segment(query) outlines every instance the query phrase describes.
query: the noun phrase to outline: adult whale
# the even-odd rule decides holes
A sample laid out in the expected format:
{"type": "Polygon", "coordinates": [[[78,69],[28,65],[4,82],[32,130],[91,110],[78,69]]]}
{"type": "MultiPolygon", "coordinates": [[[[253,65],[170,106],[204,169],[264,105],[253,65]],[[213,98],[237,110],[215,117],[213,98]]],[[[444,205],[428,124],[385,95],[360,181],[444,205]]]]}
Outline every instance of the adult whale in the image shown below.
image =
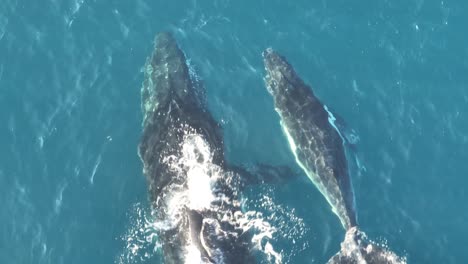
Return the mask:
{"type": "Polygon", "coordinates": [[[364,233],[358,230],[354,196],[345,152],[345,138],[337,128],[334,122],[336,119],[326,106],[316,97],[310,88],[301,79],[285,58],[270,48],[262,53],[266,72],[265,82],[268,91],[273,96],[275,108],[281,119],[281,125],[298,164],[317,187],[331,206],[333,211],[339,218],[346,231],[345,239],[341,246],[341,251],[330,259],[328,263],[399,263],[404,261],[391,251],[377,246],[366,240],[364,233]]]}
{"type": "Polygon", "coordinates": [[[254,263],[250,250],[250,246],[238,222],[242,215],[238,195],[239,178],[237,174],[226,169],[223,150],[223,141],[220,126],[213,118],[204,105],[202,87],[191,74],[184,55],[174,39],[169,33],[161,33],[156,36],[154,52],[148,59],[144,69],[145,78],[142,89],[143,132],[138,152],[143,164],[143,171],[149,184],[150,199],[157,223],[158,236],[162,246],[164,263],[185,263],[189,261],[199,263],[254,263]]]}

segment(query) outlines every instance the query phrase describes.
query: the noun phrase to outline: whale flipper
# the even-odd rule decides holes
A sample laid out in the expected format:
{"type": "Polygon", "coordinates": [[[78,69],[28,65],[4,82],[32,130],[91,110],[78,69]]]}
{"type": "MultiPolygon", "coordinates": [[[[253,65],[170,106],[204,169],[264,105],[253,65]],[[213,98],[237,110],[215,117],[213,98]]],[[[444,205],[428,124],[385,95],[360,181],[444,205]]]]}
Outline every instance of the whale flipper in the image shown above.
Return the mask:
{"type": "Polygon", "coordinates": [[[349,145],[353,150],[358,143],[359,143],[360,139],[360,138],[356,131],[349,126],[344,119],[343,117],[338,114],[330,107],[326,105],[324,105],[324,109],[327,111],[328,115],[328,120],[329,122],[336,130],[342,138],[345,144],[349,145]]]}
{"type": "Polygon", "coordinates": [[[261,163],[257,163],[240,166],[233,165],[229,167],[235,172],[243,176],[240,177],[242,189],[250,186],[264,184],[270,184],[274,185],[279,184],[283,184],[293,181],[291,180],[302,179],[302,173],[294,170],[290,167],[285,165],[272,165],[261,163]]]}

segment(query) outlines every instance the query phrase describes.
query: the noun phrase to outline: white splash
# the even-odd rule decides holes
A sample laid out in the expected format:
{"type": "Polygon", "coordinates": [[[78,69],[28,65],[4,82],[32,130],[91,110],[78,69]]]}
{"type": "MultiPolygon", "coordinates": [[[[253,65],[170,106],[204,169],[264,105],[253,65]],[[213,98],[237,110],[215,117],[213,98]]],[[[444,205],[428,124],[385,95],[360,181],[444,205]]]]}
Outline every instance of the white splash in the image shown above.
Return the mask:
{"type": "Polygon", "coordinates": [[[191,244],[186,248],[187,254],[185,260],[185,264],[203,264],[204,262],[202,260],[200,251],[199,251],[195,245],[191,244]]]}
{"type": "Polygon", "coordinates": [[[255,233],[252,238],[251,242],[253,243],[255,249],[259,251],[264,253],[267,257],[269,261],[272,261],[276,264],[282,263],[282,255],[274,250],[273,246],[270,242],[273,238],[274,233],[276,233],[277,229],[264,219],[263,213],[259,212],[253,211],[249,211],[245,213],[238,212],[236,215],[237,217],[237,221],[244,232],[253,231],[255,233]]]}
{"type": "Polygon", "coordinates": [[[161,246],[157,241],[157,236],[155,226],[156,222],[149,212],[149,210],[140,204],[135,204],[132,209],[129,215],[130,224],[125,234],[121,238],[125,245],[124,250],[116,257],[115,263],[123,264],[136,263],[141,263],[146,261],[153,257],[161,246]]]}
{"type": "Polygon", "coordinates": [[[210,171],[213,171],[212,157],[210,149],[203,138],[199,135],[195,134],[196,135],[189,135],[184,142],[182,149],[182,156],[178,163],[182,166],[187,167],[187,197],[189,208],[196,210],[208,209],[215,198],[212,191],[213,179],[209,176],[210,171]]]}
{"type": "Polygon", "coordinates": [[[192,209],[201,210],[209,207],[214,199],[214,195],[212,194],[211,185],[211,180],[209,176],[201,167],[197,167],[188,171],[187,175],[188,179],[188,195],[189,207],[192,209]]]}
{"type": "MultiPolygon", "coordinates": [[[[290,263],[292,257],[309,248],[309,243],[307,238],[310,237],[310,231],[303,219],[297,216],[294,209],[277,203],[274,198],[274,187],[262,187],[261,195],[254,197],[249,197],[245,205],[251,211],[262,211],[262,214],[257,214],[257,218],[259,218],[264,222],[269,223],[264,228],[263,234],[255,237],[260,244],[260,250],[267,256],[269,263],[290,263]],[[278,240],[288,242],[291,250],[278,252],[274,247],[274,242],[278,240]]],[[[259,244],[256,243],[258,249],[259,244]]]]}
{"type": "MultiPolygon", "coordinates": [[[[125,250],[118,258],[118,263],[136,263],[150,258],[162,246],[158,244],[154,245],[157,232],[172,230],[181,223],[187,208],[201,212],[205,210],[216,211],[220,200],[223,204],[230,203],[237,203],[224,196],[214,193],[215,186],[221,181],[225,183],[231,183],[234,174],[213,163],[213,154],[208,144],[201,135],[188,129],[181,145],[181,152],[179,156],[167,156],[163,160],[182,180],[168,186],[157,202],[163,205],[159,210],[164,210],[165,219],[157,219],[147,216],[144,210],[137,208],[136,212],[137,216],[129,230],[123,238],[126,242],[125,250]]],[[[264,253],[271,263],[282,263],[282,255],[274,250],[272,240],[277,230],[265,220],[263,215],[259,212],[251,211],[245,213],[239,212],[228,212],[218,221],[227,221],[238,227],[243,231],[253,234],[252,242],[258,251],[264,253]]],[[[188,235],[185,249],[185,263],[196,264],[203,263],[202,255],[197,247],[190,240],[192,236],[188,235]]],[[[216,219],[204,219],[203,221],[209,225],[218,225],[213,229],[224,232],[216,219]]],[[[223,261],[222,253],[213,248],[210,255],[213,259],[223,261]]]]}

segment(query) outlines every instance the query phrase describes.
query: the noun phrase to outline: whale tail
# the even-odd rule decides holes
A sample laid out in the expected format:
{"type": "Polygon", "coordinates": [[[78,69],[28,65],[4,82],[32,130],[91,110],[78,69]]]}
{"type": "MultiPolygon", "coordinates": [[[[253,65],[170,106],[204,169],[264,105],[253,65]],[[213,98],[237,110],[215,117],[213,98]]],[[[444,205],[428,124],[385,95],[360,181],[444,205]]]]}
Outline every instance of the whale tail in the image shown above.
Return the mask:
{"type": "Polygon", "coordinates": [[[400,257],[386,247],[374,243],[368,240],[365,234],[356,227],[351,227],[346,233],[344,241],[341,244],[341,250],[330,259],[327,263],[330,264],[407,264],[406,258],[400,257]]]}

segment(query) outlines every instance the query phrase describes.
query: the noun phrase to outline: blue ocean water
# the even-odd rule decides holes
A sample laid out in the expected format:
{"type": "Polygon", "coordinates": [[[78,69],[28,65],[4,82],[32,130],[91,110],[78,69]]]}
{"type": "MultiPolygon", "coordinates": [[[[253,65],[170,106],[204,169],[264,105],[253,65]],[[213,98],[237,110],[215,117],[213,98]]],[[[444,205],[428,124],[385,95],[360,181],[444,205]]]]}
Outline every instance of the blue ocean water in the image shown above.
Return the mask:
{"type": "MultiPolygon", "coordinates": [[[[353,178],[360,224],[370,238],[386,243],[390,249],[407,258],[409,263],[464,263],[468,261],[468,253],[465,248],[468,234],[467,186],[468,156],[468,38],[465,33],[468,5],[466,1],[341,1],[219,0],[211,1],[89,0],[39,1],[3,0],[0,4],[0,199],[0,263],[81,263],[148,262],[159,259],[148,247],[149,257],[121,257],[133,254],[126,239],[138,225],[139,211],[147,207],[147,188],[136,149],[141,131],[140,89],[143,78],[141,68],[152,49],[155,33],[165,30],[172,31],[207,88],[209,108],[224,127],[228,160],[240,164],[256,162],[295,167],[295,162],[282,134],[272,101],[263,84],[262,49],[272,47],[284,54],[319,97],[356,130],[361,140],[357,147],[357,154],[366,169],[353,178]]],[[[344,234],[338,220],[312,183],[302,180],[292,180],[287,185],[253,187],[252,194],[267,194],[276,203],[277,213],[291,222],[280,223],[285,235],[277,238],[275,249],[282,252],[288,263],[324,263],[338,250],[344,234]]]]}

